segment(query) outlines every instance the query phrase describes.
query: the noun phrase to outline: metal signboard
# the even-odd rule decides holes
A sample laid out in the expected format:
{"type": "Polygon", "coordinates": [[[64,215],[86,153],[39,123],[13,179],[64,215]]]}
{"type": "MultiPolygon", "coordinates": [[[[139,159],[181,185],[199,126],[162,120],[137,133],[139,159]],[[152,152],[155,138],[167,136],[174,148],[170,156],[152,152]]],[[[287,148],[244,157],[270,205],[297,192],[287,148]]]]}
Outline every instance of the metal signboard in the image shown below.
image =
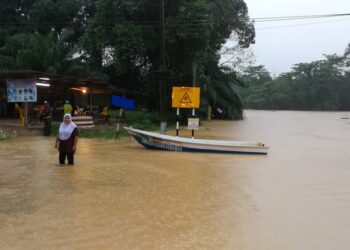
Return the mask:
{"type": "Polygon", "coordinates": [[[188,118],[188,129],[194,130],[198,130],[199,128],[199,118],[188,118]]]}
{"type": "Polygon", "coordinates": [[[172,107],[175,108],[199,108],[200,106],[200,88],[198,87],[173,87],[172,96],[172,107]]]}
{"type": "Polygon", "coordinates": [[[37,102],[37,90],[36,81],[33,79],[15,79],[13,80],[8,80],[7,83],[7,101],[10,102],[37,102]]]}

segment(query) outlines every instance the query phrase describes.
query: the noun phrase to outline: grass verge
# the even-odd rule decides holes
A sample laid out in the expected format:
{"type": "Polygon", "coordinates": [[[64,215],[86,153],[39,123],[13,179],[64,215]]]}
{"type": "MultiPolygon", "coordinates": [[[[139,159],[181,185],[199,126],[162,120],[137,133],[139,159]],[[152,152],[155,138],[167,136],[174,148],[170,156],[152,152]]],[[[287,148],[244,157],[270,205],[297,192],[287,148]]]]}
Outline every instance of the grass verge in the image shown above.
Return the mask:
{"type": "MultiPolygon", "coordinates": [[[[120,130],[117,134],[116,124],[105,124],[97,125],[93,128],[87,129],[79,129],[79,138],[94,138],[111,139],[115,139],[117,135],[119,139],[121,137],[126,137],[128,134],[126,130],[122,127],[131,127],[143,130],[154,131],[159,129],[159,121],[157,113],[138,111],[126,111],[123,118],[124,122],[123,124],[120,124],[120,130]]],[[[52,124],[51,136],[55,136],[58,134],[59,124],[52,124]]]]}

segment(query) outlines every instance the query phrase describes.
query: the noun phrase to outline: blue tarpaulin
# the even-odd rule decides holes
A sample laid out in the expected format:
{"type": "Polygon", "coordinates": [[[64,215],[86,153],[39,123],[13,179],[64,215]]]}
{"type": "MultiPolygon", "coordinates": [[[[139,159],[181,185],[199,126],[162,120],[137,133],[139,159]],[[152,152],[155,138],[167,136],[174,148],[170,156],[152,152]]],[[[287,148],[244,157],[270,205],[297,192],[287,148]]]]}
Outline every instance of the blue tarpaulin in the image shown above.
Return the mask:
{"type": "Polygon", "coordinates": [[[129,110],[133,110],[135,105],[135,101],[130,99],[124,98],[116,95],[112,95],[111,105],[117,107],[118,107],[129,110]]]}

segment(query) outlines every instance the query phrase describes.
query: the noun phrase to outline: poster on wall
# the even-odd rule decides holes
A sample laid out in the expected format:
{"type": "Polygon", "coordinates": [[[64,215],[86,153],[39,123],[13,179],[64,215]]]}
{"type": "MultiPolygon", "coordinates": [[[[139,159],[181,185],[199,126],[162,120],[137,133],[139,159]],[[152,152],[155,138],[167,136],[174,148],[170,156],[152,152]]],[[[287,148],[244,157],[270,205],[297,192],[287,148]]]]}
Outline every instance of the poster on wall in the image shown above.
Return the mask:
{"type": "Polygon", "coordinates": [[[37,92],[36,81],[33,79],[15,79],[13,80],[8,80],[7,83],[7,98],[8,102],[37,102],[37,92]]]}

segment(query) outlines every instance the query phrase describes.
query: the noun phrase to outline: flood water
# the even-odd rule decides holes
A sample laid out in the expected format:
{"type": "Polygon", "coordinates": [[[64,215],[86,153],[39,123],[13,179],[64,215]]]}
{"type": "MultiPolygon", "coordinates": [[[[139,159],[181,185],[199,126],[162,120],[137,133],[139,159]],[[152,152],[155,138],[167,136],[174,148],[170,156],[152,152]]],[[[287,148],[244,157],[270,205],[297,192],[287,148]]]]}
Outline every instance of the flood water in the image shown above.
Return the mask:
{"type": "Polygon", "coordinates": [[[146,150],[128,138],[116,143],[112,140],[79,139],[75,167],[59,167],[58,155],[54,148],[54,138],[26,137],[0,142],[0,249],[248,249],[318,249],[350,249],[350,120],[346,119],[350,113],[340,112],[298,112],[246,111],[246,120],[237,122],[217,121],[205,123],[197,133],[197,137],[262,141],[270,147],[268,156],[206,154],[157,151],[146,150]]]}

